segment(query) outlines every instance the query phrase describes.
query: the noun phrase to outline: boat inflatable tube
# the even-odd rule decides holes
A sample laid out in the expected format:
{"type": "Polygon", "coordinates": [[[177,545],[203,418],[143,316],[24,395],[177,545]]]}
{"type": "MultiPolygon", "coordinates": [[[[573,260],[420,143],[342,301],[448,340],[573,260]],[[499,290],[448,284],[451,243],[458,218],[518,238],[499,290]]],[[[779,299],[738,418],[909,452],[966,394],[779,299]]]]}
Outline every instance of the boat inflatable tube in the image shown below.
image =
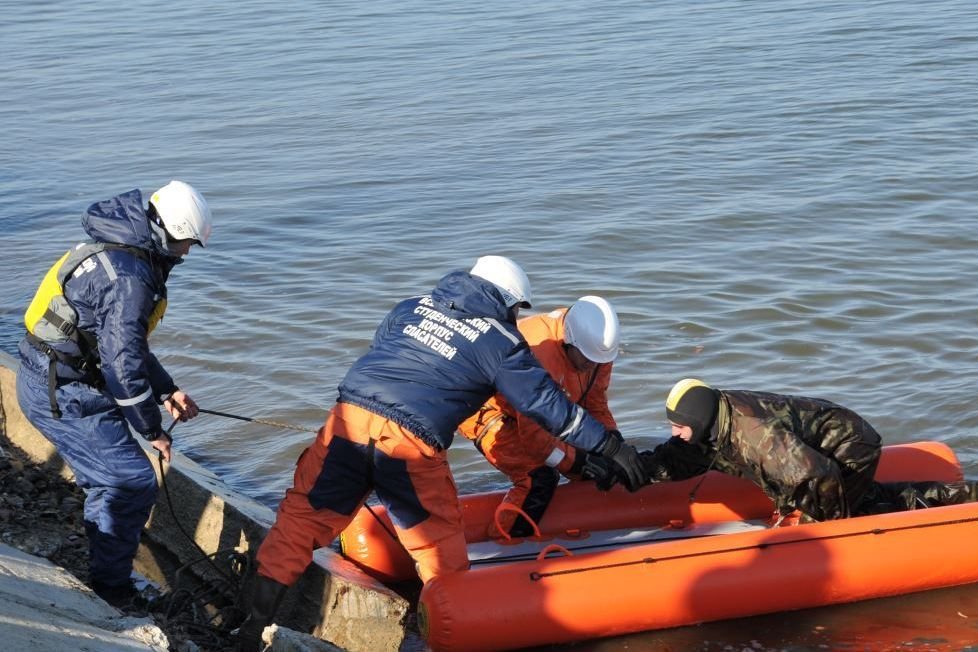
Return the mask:
{"type": "MultiPolygon", "coordinates": [[[[962,504],[771,529],[761,526],[720,535],[661,541],[575,554],[557,541],[543,548],[538,558],[478,568],[433,578],[422,590],[419,603],[419,626],[432,650],[499,650],[565,643],[599,637],[848,602],[978,582],[978,503],[962,504]]],[[[961,480],[961,471],[951,450],[939,443],[887,447],[878,477],[882,480],[961,480]]],[[[739,513],[744,504],[728,495],[728,509],[739,513]]],[[[666,526],[673,529],[705,527],[688,521],[666,526]]],[[[752,515],[770,517],[770,509],[759,509],[752,515]]],[[[692,507],[673,506],[671,515],[692,507]]],[[[708,516],[720,515],[724,510],[718,508],[708,516]]]]}
{"type": "MultiPolygon", "coordinates": [[[[632,494],[618,486],[607,492],[600,492],[591,482],[578,482],[559,485],[539,527],[543,539],[557,541],[580,538],[589,532],[618,529],[659,527],[669,525],[768,519],[774,511],[774,504],[758,487],[748,480],[710,471],[696,492],[695,501],[690,502],[690,494],[702,477],[682,481],[654,483],[632,494]]],[[[359,567],[383,582],[392,583],[418,579],[413,561],[407,552],[390,533],[394,531],[389,517],[382,506],[361,509],[340,537],[341,552],[359,567]]],[[[951,449],[938,441],[884,446],[876,478],[881,481],[960,480],[962,476],[958,461],[951,449]]],[[[505,492],[493,492],[460,496],[466,540],[469,544],[487,542],[489,530],[505,492]]]]}

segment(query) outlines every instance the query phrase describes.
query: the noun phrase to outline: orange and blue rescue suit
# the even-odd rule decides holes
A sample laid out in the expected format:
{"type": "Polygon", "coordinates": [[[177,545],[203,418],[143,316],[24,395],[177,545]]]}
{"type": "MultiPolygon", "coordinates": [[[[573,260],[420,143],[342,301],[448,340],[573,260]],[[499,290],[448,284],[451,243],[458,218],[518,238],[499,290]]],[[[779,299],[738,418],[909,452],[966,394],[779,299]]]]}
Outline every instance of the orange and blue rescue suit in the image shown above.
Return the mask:
{"type": "Polygon", "coordinates": [[[355,362],[339,386],[339,399],[315,440],[298,461],[293,485],[279,507],[276,521],[258,552],[259,574],[290,586],[310,563],[313,549],[328,545],[347,525],[373,489],[389,512],[401,542],[416,561],[421,578],[425,581],[441,573],[465,569],[468,562],[456,488],[445,456],[458,425],[498,390],[518,410],[534,418],[549,431],[588,452],[600,448],[607,436],[604,426],[571,401],[534,358],[512,320],[499,292],[491,283],[461,271],[444,276],[429,295],[410,298],[398,304],[378,327],[370,350],[355,362]]]}

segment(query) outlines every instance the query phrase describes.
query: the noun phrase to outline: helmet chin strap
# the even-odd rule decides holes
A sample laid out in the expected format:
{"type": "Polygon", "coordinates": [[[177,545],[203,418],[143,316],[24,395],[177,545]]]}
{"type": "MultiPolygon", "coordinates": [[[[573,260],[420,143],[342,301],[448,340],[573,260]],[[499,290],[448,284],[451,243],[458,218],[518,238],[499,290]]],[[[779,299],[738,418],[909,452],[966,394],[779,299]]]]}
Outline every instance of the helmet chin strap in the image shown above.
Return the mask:
{"type": "Polygon", "coordinates": [[[161,252],[167,255],[171,253],[168,246],[168,235],[165,229],[159,221],[159,217],[154,215],[155,216],[148,216],[148,222],[151,229],[151,233],[153,241],[157,245],[161,252]]]}

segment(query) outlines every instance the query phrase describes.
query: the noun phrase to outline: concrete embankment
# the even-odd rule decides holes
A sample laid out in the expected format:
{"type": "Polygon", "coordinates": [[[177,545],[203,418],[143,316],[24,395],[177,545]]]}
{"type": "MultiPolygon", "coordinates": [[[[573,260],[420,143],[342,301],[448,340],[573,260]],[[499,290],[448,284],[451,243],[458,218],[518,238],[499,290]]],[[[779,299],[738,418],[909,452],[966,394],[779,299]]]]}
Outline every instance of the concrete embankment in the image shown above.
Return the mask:
{"type": "Polygon", "coordinates": [[[44,650],[50,652],[73,652],[81,650],[96,652],[130,652],[134,650],[168,650],[167,636],[149,619],[126,617],[100,599],[72,575],[48,561],[0,543],[0,644],[4,650],[44,650]]]}
{"type": "MultiPolygon", "coordinates": [[[[176,451],[170,464],[163,464],[166,484],[144,533],[155,544],[207,580],[218,572],[205,563],[198,563],[204,554],[236,552],[253,555],[275,517],[271,510],[225,485],[217,476],[176,451]]],[[[354,652],[395,651],[402,647],[406,634],[404,625],[409,607],[408,601],[376,581],[328,548],[317,551],[313,563],[297,584],[291,588],[279,612],[279,623],[298,632],[307,632],[342,649],[354,652]]],[[[8,440],[37,462],[71,480],[72,475],[49,442],[25,419],[16,401],[16,359],[0,351],[0,425],[8,440]]],[[[52,617],[28,606],[0,612],[0,638],[5,640],[8,631],[51,629],[52,617]]],[[[31,580],[41,588],[55,586],[67,592],[71,601],[78,592],[119,616],[76,580],[63,587],[54,578],[57,573],[31,573],[31,580]]],[[[21,562],[7,561],[6,551],[0,551],[0,596],[8,589],[15,591],[24,577],[11,569],[21,562]]],[[[142,549],[137,561],[137,571],[166,586],[168,578],[160,576],[164,564],[158,564],[142,549]]],[[[37,649],[117,649],[108,646],[80,644],[91,637],[79,629],[74,645],[32,648],[37,649]]],[[[100,631],[107,631],[99,617],[80,610],[79,628],[91,626],[100,631]]],[[[275,633],[275,640],[283,643],[281,649],[296,649],[298,637],[283,629],[275,633]]],[[[153,646],[151,642],[124,649],[167,649],[153,646]]],[[[71,638],[77,630],[55,625],[71,638]]]]}

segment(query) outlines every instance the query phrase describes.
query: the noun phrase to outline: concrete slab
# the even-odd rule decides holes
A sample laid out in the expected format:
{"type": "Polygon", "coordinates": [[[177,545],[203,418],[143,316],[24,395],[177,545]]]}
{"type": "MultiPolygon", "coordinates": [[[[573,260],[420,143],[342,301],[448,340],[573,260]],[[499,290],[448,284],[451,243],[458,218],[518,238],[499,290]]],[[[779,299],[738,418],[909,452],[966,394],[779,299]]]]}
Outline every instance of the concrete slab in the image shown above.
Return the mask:
{"type": "Polygon", "coordinates": [[[343,652],[342,649],[318,638],[275,625],[271,625],[263,633],[263,640],[268,647],[268,652],[343,652]]]}
{"type": "Polygon", "coordinates": [[[136,650],[169,651],[167,636],[149,619],[128,617],[103,601],[76,578],[47,560],[30,555],[0,543],[0,639],[4,650],[60,652],[131,652],[136,650]]]}

